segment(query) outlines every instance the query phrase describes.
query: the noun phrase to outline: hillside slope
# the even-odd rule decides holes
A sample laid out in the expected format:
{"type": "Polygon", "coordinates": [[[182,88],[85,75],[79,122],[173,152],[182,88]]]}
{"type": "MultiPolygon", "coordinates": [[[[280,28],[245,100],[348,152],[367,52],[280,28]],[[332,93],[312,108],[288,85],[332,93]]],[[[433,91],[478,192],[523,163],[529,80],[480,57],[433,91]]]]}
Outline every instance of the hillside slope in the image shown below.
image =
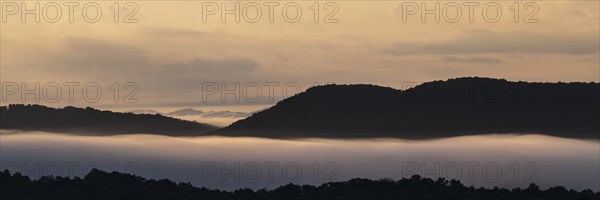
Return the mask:
{"type": "Polygon", "coordinates": [[[18,104],[0,107],[0,128],[5,129],[10,129],[36,131],[51,131],[77,134],[100,135],[109,135],[135,133],[156,134],[174,136],[190,136],[201,135],[209,131],[217,129],[217,127],[211,125],[177,119],[160,115],[124,113],[97,110],[92,108],[78,108],[74,107],[54,108],[38,105],[25,105],[18,104]]]}
{"type": "Polygon", "coordinates": [[[212,132],[214,134],[233,136],[279,137],[283,138],[292,137],[365,138],[372,137],[388,137],[417,139],[447,137],[463,135],[498,133],[537,133],[562,137],[581,138],[598,138],[600,134],[600,83],[542,83],[512,82],[500,79],[480,78],[452,78],[446,81],[435,81],[422,84],[404,91],[372,85],[332,85],[318,86],[284,100],[272,107],[222,129],[212,132]]]}

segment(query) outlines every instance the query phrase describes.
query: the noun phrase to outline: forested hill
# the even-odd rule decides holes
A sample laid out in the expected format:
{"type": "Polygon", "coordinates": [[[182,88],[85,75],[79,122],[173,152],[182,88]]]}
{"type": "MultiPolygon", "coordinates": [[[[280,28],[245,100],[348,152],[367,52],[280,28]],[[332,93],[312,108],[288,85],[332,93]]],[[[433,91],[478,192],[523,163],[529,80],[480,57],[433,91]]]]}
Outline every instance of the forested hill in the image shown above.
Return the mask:
{"type": "Polygon", "coordinates": [[[4,106],[0,107],[0,128],[5,129],[11,129],[31,131],[54,131],[64,133],[99,135],[127,134],[134,133],[156,134],[174,136],[191,136],[202,135],[209,131],[217,129],[217,127],[211,125],[173,118],[160,115],[123,113],[108,111],[103,111],[92,108],[78,108],[74,107],[54,108],[38,105],[28,105],[16,104],[14,105],[4,106]]]}
{"type": "Polygon", "coordinates": [[[280,137],[319,137],[344,138],[386,137],[420,139],[495,133],[533,133],[572,138],[598,138],[600,131],[600,83],[546,83],[512,82],[501,79],[481,78],[474,77],[428,82],[403,91],[391,88],[369,85],[328,85],[313,87],[304,92],[284,100],[269,109],[256,113],[225,128],[212,132],[213,134],[237,136],[280,137]]]}

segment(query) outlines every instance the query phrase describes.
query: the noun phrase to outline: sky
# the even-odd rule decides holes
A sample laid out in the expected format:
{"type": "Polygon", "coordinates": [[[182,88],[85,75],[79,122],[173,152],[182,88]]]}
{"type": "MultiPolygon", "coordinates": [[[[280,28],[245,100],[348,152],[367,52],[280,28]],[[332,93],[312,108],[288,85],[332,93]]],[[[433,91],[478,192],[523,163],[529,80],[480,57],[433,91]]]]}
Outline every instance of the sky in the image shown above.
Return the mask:
{"type": "Polygon", "coordinates": [[[75,105],[120,110],[150,108],[163,112],[187,107],[250,112],[273,105],[279,100],[318,84],[334,83],[343,84],[374,84],[402,89],[428,81],[469,76],[480,76],[515,80],[553,82],[600,81],[599,1],[518,1],[477,1],[452,3],[445,1],[306,1],[237,1],[239,22],[235,22],[236,14],[222,14],[235,11],[235,1],[155,1],[92,1],[73,6],[70,14],[64,1],[40,2],[37,14],[22,14],[23,10],[34,8],[36,2],[2,2],[0,37],[0,76],[2,84],[2,103],[37,103],[53,106],[75,105]],[[41,96],[38,102],[33,95],[20,95],[25,89],[37,90],[41,96]],[[75,83],[72,100],[68,96],[70,84],[75,83]],[[103,92],[96,99],[98,86],[103,92]]]}

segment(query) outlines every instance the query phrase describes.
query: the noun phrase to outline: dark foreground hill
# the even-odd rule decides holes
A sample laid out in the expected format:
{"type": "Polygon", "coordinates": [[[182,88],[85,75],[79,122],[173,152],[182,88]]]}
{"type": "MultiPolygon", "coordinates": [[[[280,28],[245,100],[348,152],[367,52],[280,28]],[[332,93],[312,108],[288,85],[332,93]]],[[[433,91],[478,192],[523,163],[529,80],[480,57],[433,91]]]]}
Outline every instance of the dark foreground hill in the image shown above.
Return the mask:
{"type": "Polygon", "coordinates": [[[249,189],[239,189],[232,192],[195,187],[188,183],[175,183],[167,179],[157,180],[150,180],[137,176],[115,172],[110,173],[94,169],[83,178],[77,178],[45,176],[37,180],[32,180],[18,173],[12,174],[6,170],[0,173],[0,199],[7,200],[27,199],[94,200],[98,199],[125,200],[137,199],[152,200],[169,200],[173,199],[182,200],[202,199],[219,200],[340,200],[370,200],[395,199],[418,200],[475,200],[504,199],[508,200],[555,199],[568,200],[572,199],[585,200],[595,200],[600,199],[600,193],[587,189],[582,191],[568,190],[563,187],[553,187],[546,190],[541,190],[534,183],[524,189],[516,188],[511,190],[497,188],[491,189],[468,187],[455,180],[446,180],[442,178],[435,180],[418,176],[396,181],[389,179],[384,179],[375,181],[366,179],[354,179],[342,182],[331,182],[318,186],[289,184],[272,190],[263,189],[256,191],[249,189]]]}
{"type": "Polygon", "coordinates": [[[210,125],[177,119],[160,115],[122,113],[107,111],[102,111],[91,108],[78,108],[74,107],[56,108],[52,108],[39,105],[19,105],[0,106],[0,128],[5,129],[30,130],[33,131],[53,131],[67,133],[98,135],[106,135],[136,133],[140,133],[157,134],[175,136],[190,136],[201,135],[218,127],[210,125]]]}
{"type": "Polygon", "coordinates": [[[274,106],[212,133],[234,136],[285,137],[322,137],[341,138],[388,137],[418,139],[494,133],[534,133],[573,138],[600,138],[600,83],[542,83],[512,82],[500,79],[480,78],[459,78],[445,81],[435,81],[422,84],[403,91],[390,88],[371,85],[332,85],[318,86],[279,102],[274,106]]]}

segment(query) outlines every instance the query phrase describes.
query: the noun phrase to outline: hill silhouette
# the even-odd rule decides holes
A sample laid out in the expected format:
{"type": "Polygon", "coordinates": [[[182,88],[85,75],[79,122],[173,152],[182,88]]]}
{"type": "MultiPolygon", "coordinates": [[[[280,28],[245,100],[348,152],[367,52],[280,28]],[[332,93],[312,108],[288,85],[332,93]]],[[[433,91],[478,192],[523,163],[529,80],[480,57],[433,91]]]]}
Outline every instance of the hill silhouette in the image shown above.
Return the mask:
{"type": "Polygon", "coordinates": [[[89,107],[85,108],[68,107],[60,108],[54,108],[38,105],[31,105],[16,104],[0,107],[0,128],[5,129],[11,129],[37,131],[48,131],[78,134],[101,135],[112,135],[117,134],[140,133],[157,134],[173,136],[192,136],[201,135],[209,131],[217,129],[215,126],[168,117],[156,114],[145,114],[123,113],[97,110],[89,107]]]}
{"type": "Polygon", "coordinates": [[[459,181],[440,178],[436,180],[425,178],[415,175],[408,179],[403,179],[395,181],[390,179],[375,180],[361,179],[357,178],[341,182],[329,182],[319,186],[290,184],[270,190],[263,189],[255,191],[250,189],[239,189],[231,192],[204,188],[195,187],[189,183],[176,183],[167,179],[155,180],[150,180],[137,176],[116,172],[107,173],[93,168],[84,178],[78,178],[44,176],[37,180],[32,180],[18,173],[11,174],[7,169],[0,173],[0,199],[6,200],[27,199],[55,199],[66,200],[70,199],[85,200],[108,199],[116,200],[125,199],[144,199],[148,200],[175,199],[181,200],[194,199],[229,200],[237,199],[248,200],[340,200],[344,199],[362,200],[385,199],[432,200],[445,199],[449,200],[502,199],[518,200],[527,199],[555,199],[568,200],[572,199],[585,200],[600,199],[600,193],[588,189],[580,191],[568,190],[560,186],[542,190],[535,183],[524,189],[516,188],[511,190],[498,188],[489,189],[483,188],[466,187],[459,181]]]}
{"type": "Polygon", "coordinates": [[[403,91],[391,88],[372,85],[331,85],[317,86],[279,102],[274,106],[222,129],[216,130],[212,134],[235,136],[281,137],[286,138],[303,137],[355,138],[384,137],[418,139],[448,137],[466,135],[496,133],[534,133],[573,138],[598,138],[600,131],[600,83],[543,83],[513,82],[500,79],[470,77],[424,83],[403,91]]]}

